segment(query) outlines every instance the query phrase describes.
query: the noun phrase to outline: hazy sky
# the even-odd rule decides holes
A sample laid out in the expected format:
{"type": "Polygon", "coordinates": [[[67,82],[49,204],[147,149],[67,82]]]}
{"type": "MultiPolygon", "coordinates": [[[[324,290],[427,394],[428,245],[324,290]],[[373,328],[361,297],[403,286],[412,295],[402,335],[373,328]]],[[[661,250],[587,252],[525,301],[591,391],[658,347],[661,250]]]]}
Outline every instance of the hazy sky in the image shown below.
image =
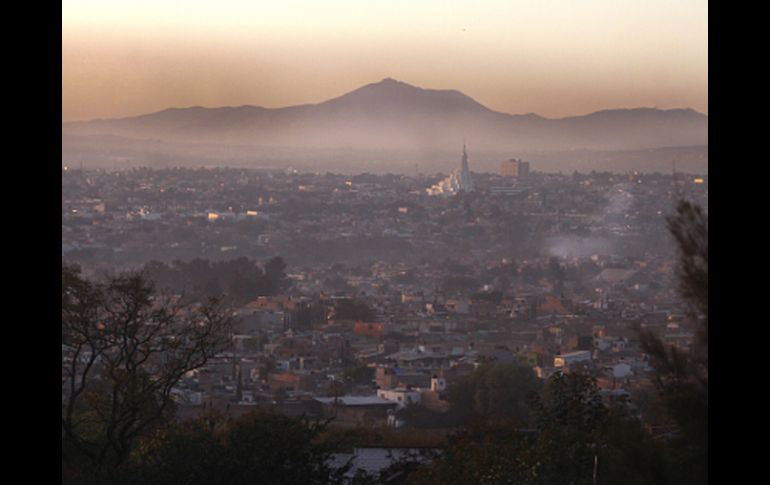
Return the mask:
{"type": "Polygon", "coordinates": [[[161,110],[169,107],[254,105],[272,107],[320,102],[388,76],[420,87],[459,90],[494,110],[515,114],[534,112],[549,118],[583,114],[601,109],[629,107],[691,108],[708,113],[708,0],[294,0],[62,0],[62,120],[132,116],[161,110]]]}

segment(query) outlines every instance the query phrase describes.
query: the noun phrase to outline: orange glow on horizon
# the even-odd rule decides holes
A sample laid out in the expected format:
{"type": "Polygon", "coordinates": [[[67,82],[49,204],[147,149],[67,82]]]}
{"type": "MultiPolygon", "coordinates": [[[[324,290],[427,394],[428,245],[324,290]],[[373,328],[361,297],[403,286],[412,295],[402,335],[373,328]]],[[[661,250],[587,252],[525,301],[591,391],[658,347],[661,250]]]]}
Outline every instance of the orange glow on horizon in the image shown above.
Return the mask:
{"type": "Polygon", "coordinates": [[[434,89],[457,89],[491,109],[513,114],[535,113],[548,117],[579,115],[602,109],[640,107],[689,108],[708,113],[708,7],[705,1],[554,0],[550,2],[486,0],[473,3],[453,1],[414,1],[362,2],[331,0],[323,4],[297,0],[270,3],[235,0],[174,2],[65,0],[62,5],[62,117],[64,121],[139,115],[172,107],[257,105],[271,108],[322,102],[388,76],[416,86],[434,89]]]}

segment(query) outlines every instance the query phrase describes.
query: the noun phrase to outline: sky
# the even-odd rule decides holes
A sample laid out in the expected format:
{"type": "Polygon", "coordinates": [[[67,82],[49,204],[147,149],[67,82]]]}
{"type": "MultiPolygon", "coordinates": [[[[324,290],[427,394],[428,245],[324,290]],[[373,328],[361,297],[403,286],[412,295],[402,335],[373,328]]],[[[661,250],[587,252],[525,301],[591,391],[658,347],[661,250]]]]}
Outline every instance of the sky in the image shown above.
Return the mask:
{"type": "Polygon", "coordinates": [[[133,116],[159,111],[170,107],[255,105],[271,108],[321,102],[388,77],[428,89],[457,89],[489,108],[511,114],[535,113],[550,118],[580,115],[603,109],[643,107],[690,108],[708,114],[708,0],[357,0],[62,0],[62,121],[133,116]]]}

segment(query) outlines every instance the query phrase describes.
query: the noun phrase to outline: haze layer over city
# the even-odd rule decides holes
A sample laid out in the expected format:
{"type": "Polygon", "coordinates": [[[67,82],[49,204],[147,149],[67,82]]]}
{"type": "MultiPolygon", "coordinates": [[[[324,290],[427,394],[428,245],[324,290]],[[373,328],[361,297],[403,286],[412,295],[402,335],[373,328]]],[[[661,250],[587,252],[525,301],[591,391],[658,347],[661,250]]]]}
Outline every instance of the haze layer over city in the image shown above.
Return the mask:
{"type": "Polygon", "coordinates": [[[224,1],[111,3],[72,0],[62,3],[62,483],[705,483],[707,478],[708,298],[708,7],[700,1],[472,2],[268,2],[224,1]]]}

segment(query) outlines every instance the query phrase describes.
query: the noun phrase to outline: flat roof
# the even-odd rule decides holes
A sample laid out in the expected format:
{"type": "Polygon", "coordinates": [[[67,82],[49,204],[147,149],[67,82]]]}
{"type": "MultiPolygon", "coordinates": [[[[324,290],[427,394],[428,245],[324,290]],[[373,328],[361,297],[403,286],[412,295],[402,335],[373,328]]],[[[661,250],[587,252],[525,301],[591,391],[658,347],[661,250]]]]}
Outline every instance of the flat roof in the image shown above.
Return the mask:
{"type": "Polygon", "coordinates": [[[315,400],[325,404],[334,404],[336,399],[337,403],[346,406],[359,406],[386,405],[391,406],[396,404],[395,402],[383,399],[375,395],[373,396],[342,396],[338,398],[330,397],[316,397],[315,400]]]}

